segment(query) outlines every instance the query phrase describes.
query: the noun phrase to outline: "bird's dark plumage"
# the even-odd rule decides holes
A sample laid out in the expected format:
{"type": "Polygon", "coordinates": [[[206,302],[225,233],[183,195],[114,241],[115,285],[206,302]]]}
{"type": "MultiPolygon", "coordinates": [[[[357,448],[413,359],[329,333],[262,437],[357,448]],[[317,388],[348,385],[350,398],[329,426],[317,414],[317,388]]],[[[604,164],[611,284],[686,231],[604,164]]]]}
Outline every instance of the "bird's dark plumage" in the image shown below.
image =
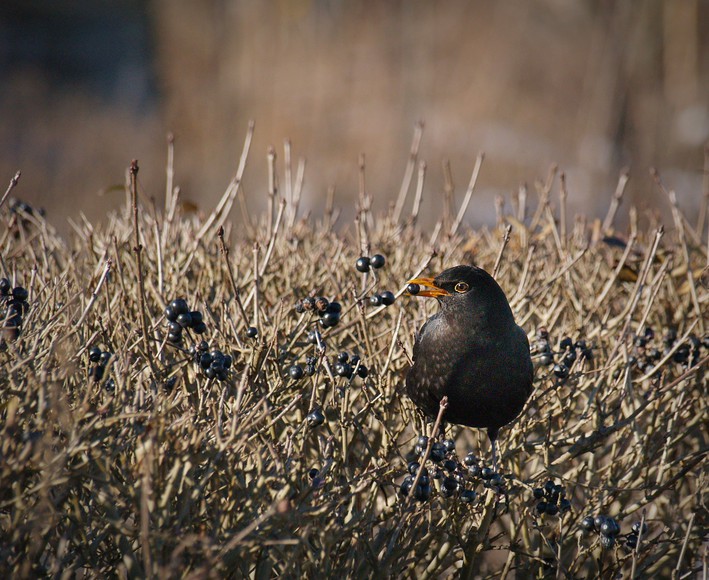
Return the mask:
{"type": "Polygon", "coordinates": [[[427,416],[436,417],[442,397],[448,396],[448,407],[443,417],[445,421],[477,428],[486,428],[493,445],[499,429],[514,419],[521,411],[532,390],[533,369],[526,332],[516,324],[504,292],[493,278],[481,268],[462,265],[447,269],[435,278],[418,278],[409,282],[425,286],[417,295],[436,297],[441,309],[425,323],[418,333],[413,352],[414,363],[406,377],[406,393],[427,416]]]}

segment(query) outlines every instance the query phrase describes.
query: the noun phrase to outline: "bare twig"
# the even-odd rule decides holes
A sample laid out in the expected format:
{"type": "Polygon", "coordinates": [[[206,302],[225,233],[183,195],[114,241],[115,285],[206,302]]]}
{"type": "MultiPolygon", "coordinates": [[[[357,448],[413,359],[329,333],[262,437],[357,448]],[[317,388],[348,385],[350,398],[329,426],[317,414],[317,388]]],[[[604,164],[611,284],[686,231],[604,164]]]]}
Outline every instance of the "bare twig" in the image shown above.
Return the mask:
{"type": "Polygon", "coordinates": [[[18,170],[11,180],[5,192],[0,200],[0,208],[2,207],[11,192],[16,186],[21,176],[21,172],[18,170]]]}
{"type": "Polygon", "coordinates": [[[477,155],[476,161],[466,193],[456,218],[450,229],[450,236],[454,236],[457,232],[460,226],[466,212],[475,188],[484,157],[484,153],[482,152],[477,155]]]}

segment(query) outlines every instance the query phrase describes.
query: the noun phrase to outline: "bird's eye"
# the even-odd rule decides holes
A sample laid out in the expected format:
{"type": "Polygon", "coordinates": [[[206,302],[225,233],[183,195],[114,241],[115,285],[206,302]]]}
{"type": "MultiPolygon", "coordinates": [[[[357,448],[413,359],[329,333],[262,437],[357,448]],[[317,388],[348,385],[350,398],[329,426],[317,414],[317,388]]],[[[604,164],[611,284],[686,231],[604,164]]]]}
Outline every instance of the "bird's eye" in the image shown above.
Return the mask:
{"type": "Polygon", "coordinates": [[[465,282],[458,282],[455,286],[455,291],[459,293],[464,293],[468,291],[469,289],[469,285],[465,282]]]}

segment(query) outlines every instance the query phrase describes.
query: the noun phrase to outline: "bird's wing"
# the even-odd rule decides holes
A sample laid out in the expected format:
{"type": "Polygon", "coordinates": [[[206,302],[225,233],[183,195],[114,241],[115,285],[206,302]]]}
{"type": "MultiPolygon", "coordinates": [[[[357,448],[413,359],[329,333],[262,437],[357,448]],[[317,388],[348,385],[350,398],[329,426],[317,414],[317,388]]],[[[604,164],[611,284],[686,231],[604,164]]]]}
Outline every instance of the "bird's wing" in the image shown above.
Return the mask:
{"type": "Polygon", "coordinates": [[[416,335],[412,355],[412,361],[417,361],[417,356],[421,349],[421,341],[426,331],[426,329],[435,317],[432,317],[425,322],[419,330],[416,335]]]}
{"type": "Polygon", "coordinates": [[[522,327],[516,325],[516,333],[520,336],[519,343],[520,345],[524,345],[521,349],[518,360],[523,361],[523,363],[526,367],[526,374],[528,378],[527,389],[528,394],[532,392],[534,375],[534,368],[529,353],[530,345],[526,333],[522,327]]]}

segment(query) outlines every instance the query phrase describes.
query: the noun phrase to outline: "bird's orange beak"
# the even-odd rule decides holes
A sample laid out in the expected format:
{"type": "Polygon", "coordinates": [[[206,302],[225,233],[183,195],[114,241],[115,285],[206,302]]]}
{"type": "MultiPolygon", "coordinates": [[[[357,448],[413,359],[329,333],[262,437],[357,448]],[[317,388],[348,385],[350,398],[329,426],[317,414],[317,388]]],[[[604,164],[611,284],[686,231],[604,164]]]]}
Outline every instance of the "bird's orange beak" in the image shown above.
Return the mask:
{"type": "Polygon", "coordinates": [[[429,297],[438,297],[451,295],[448,291],[435,285],[434,278],[426,277],[419,278],[416,278],[408,281],[407,284],[417,284],[423,288],[414,296],[429,297]]]}

